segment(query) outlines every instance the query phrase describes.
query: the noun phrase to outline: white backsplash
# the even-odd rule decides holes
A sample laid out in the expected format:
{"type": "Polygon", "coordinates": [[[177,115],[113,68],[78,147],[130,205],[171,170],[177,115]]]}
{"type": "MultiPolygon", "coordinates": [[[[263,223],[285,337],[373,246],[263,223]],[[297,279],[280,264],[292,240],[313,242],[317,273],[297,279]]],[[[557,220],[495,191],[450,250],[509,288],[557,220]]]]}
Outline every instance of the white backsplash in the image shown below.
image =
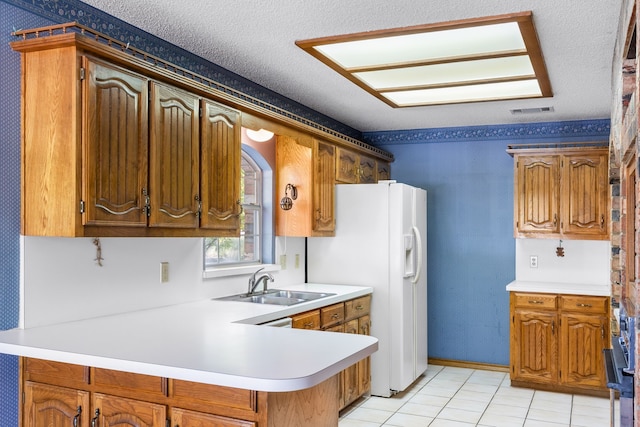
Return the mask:
{"type": "MultiPolygon", "coordinates": [[[[203,279],[202,263],[202,238],[100,238],[103,256],[102,267],[96,264],[96,249],[91,238],[61,238],[24,236],[22,240],[21,279],[21,298],[22,302],[20,325],[25,328],[156,307],[245,292],[248,278],[248,274],[210,279],[203,279]],[[160,262],[169,262],[169,282],[160,283],[160,262]]],[[[275,280],[273,286],[304,283],[304,238],[287,238],[277,237],[276,242],[276,262],[281,254],[287,253],[287,268],[273,273],[275,280]],[[295,268],[295,253],[300,255],[299,267],[295,268]]]]}
{"type": "Polygon", "coordinates": [[[556,249],[561,242],[556,239],[515,239],[516,257],[516,280],[528,281],[595,284],[610,283],[610,257],[611,249],[609,241],[574,240],[562,240],[562,246],[565,252],[563,257],[557,256],[556,249]],[[537,268],[530,267],[530,256],[537,256],[537,268]]]}

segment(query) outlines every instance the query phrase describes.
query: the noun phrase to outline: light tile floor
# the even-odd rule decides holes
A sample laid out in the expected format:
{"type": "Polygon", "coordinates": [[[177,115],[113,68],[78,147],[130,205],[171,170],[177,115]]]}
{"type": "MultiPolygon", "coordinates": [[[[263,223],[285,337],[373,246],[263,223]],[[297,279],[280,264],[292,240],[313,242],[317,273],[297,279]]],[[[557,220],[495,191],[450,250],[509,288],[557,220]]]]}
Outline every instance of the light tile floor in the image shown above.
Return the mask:
{"type": "Polygon", "coordinates": [[[486,427],[603,427],[610,426],[610,399],[577,395],[547,392],[521,388],[511,387],[508,373],[431,365],[426,373],[421,377],[406,391],[390,398],[370,397],[361,400],[345,411],[340,418],[339,427],[467,427],[471,426],[486,427]]]}

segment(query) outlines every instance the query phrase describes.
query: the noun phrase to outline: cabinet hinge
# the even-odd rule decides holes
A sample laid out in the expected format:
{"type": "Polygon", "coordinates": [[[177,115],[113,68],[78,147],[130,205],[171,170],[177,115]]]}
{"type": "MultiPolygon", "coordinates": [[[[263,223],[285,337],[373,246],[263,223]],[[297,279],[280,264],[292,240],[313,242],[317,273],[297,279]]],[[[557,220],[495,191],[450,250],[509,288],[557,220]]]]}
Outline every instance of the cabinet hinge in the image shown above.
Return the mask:
{"type": "Polygon", "coordinates": [[[199,117],[202,118],[203,116],[203,112],[202,108],[199,108],[199,117]]]}
{"type": "Polygon", "coordinates": [[[83,214],[85,213],[85,203],[82,199],[80,202],[80,213],[83,214]]]}
{"type": "Polygon", "coordinates": [[[81,67],[80,70],[80,80],[84,80],[85,78],[85,76],[86,72],[84,67],[81,67]]]}
{"type": "Polygon", "coordinates": [[[170,419],[166,419],[166,427],[171,427],[171,421],[170,419]]]}
{"type": "Polygon", "coordinates": [[[26,399],[25,392],[22,392],[22,403],[24,406],[26,399]]]}

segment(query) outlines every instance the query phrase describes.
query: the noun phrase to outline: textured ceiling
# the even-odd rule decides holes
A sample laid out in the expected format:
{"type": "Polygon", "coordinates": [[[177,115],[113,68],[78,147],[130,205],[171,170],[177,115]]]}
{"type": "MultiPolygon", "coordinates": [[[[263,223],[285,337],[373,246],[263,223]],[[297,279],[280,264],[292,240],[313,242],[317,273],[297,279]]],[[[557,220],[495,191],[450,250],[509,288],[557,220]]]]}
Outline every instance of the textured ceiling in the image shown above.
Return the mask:
{"type": "Polygon", "coordinates": [[[465,0],[427,1],[405,0],[336,0],[314,1],[288,0],[238,0],[225,2],[209,0],[152,1],[146,0],[84,0],[84,2],[213,62],[248,79],[361,131],[389,130],[610,118],[612,62],[620,12],[620,0],[497,0],[473,1],[465,0]],[[295,45],[296,40],[517,12],[531,9],[550,78],[554,97],[536,99],[393,109],[328,68],[295,45]],[[553,107],[554,111],[540,114],[512,115],[509,109],[553,107]]]}

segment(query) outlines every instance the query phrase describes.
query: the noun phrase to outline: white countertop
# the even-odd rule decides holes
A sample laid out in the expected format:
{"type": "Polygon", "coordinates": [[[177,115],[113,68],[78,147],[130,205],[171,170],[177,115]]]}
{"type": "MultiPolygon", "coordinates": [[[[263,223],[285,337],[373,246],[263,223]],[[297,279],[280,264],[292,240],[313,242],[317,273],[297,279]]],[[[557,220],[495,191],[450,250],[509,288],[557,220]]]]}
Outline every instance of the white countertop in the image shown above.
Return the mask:
{"type": "Polygon", "coordinates": [[[580,284],[572,283],[550,282],[524,281],[514,280],[505,287],[507,291],[531,292],[584,295],[601,296],[610,296],[611,292],[610,284],[606,283],[600,284],[580,284]]]}
{"type": "Polygon", "coordinates": [[[339,285],[307,284],[280,288],[336,293],[335,296],[287,307],[239,302],[207,300],[28,329],[14,329],[0,332],[0,353],[31,357],[63,362],[253,390],[282,392],[305,389],[318,384],[376,351],[378,347],[378,340],[371,336],[260,326],[255,325],[330,304],[370,294],[373,288],[339,285]]]}

